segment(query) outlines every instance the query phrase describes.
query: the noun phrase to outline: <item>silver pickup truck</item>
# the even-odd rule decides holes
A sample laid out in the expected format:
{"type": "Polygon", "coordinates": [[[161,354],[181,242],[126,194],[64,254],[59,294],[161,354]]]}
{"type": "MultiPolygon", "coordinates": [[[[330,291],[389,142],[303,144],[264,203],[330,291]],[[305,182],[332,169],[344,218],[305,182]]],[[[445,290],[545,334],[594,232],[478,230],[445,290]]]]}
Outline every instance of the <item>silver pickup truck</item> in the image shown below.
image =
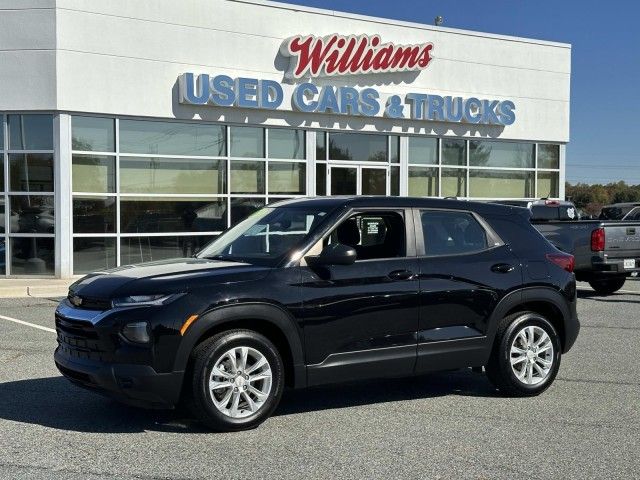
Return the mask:
{"type": "Polygon", "coordinates": [[[640,271],[640,221],[590,220],[583,220],[578,210],[572,202],[552,200],[540,200],[532,202],[500,202],[527,207],[531,210],[531,222],[535,227],[548,241],[561,250],[574,255],[575,259],[574,272],[578,281],[587,281],[598,294],[607,295],[619,290],[624,285],[626,278],[640,271]]]}

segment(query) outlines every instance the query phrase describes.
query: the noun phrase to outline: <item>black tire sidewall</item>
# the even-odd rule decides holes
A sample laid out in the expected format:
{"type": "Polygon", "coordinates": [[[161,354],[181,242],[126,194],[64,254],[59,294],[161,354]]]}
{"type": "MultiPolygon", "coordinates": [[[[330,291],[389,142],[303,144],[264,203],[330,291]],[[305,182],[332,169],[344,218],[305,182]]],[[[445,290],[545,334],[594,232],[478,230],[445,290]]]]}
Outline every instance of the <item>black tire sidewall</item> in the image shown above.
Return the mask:
{"type": "Polygon", "coordinates": [[[608,295],[614,293],[623,287],[626,281],[626,277],[613,277],[615,278],[593,280],[589,281],[590,286],[598,293],[602,295],[608,295]]]}
{"type": "Polygon", "coordinates": [[[194,396],[200,408],[200,417],[208,425],[217,430],[242,430],[256,427],[271,415],[279,403],[284,387],[284,368],[282,360],[275,346],[265,337],[257,332],[245,331],[233,331],[222,335],[216,339],[195,367],[193,375],[194,396]],[[244,418],[232,418],[219,411],[215,406],[212,400],[208,389],[209,377],[215,362],[219,357],[232,348],[242,346],[253,348],[265,356],[270,365],[273,377],[271,389],[267,401],[256,413],[244,418]],[[202,418],[202,414],[206,415],[206,418],[202,418]]]}
{"type": "Polygon", "coordinates": [[[535,313],[526,313],[516,318],[507,328],[501,342],[499,359],[501,372],[504,380],[508,383],[510,387],[525,395],[536,395],[547,389],[553,382],[559,370],[561,358],[561,344],[559,336],[552,324],[542,316],[535,313]],[[527,326],[536,326],[542,328],[549,336],[553,344],[554,354],[552,370],[546,378],[541,382],[535,385],[527,385],[518,380],[511,367],[510,358],[510,353],[512,342],[521,329],[527,326]]]}

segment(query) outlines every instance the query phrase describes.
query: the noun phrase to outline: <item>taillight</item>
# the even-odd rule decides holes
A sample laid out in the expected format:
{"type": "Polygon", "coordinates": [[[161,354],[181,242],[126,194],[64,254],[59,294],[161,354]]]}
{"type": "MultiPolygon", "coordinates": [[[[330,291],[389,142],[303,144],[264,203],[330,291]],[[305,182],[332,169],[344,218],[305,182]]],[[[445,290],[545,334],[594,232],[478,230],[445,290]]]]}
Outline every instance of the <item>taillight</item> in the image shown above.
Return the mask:
{"type": "Polygon", "coordinates": [[[591,236],[591,251],[597,252],[604,251],[605,247],[605,231],[602,227],[592,231],[591,236]]]}
{"type": "Polygon", "coordinates": [[[546,254],[547,261],[548,260],[563,269],[569,272],[573,272],[575,264],[575,257],[572,255],[564,253],[550,253],[546,254]]]}
{"type": "Polygon", "coordinates": [[[561,203],[557,200],[546,200],[545,203],[546,206],[559,206],[560,204],[561,203]]]}

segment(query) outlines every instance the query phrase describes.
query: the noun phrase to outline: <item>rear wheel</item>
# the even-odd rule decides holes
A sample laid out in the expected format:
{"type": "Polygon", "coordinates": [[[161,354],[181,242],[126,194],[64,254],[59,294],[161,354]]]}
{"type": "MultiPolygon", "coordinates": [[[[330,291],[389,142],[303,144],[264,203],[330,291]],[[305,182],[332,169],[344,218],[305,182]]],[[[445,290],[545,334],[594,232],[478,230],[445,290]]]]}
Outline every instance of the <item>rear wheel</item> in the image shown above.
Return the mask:
{"type": "Polygon", "coordinates": [[[622,288],[626,280],[626,275],[621,277],[615,277],[602,279],[592,280],[589,281],[590,286],[600,295],[609,295],[617,291],[622,288]]]}
{"type": "Polygon", "coordinates": [[[551,323],[541,315],[534,312],[520,312],[505,318],[499,325],[492,353],[489,362],[486,366],[487,377],[503,394],[518,396],[532,396],[537,395],[547,389],[556,377],[559,368],[561,356],[561,345],[559,336],[551,323]]]}
{"type": "Polygon", "coordinates": [[[187,401],[190,411],[203,423],[216,431],[234,431],[254,428],[268,418],[276,408],[280,400],[284,385],[284,369],[282,360],[278,351],[271,341],[259,333],[248,330],[232,330],[217,335],[201,343],[192,354],[192,371],[190,395],[187,401]]]}

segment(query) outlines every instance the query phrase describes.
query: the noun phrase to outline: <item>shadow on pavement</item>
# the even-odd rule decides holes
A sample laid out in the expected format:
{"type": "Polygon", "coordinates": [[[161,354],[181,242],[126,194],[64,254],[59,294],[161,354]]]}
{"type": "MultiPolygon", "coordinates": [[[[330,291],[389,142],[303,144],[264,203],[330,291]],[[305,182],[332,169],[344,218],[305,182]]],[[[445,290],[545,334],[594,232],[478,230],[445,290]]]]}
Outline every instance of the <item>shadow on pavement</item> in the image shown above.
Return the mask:
{"type": "Polygon", "coordinates": [[[604,296],[593,291],[583,290],[578,290],[577,295],[578,299],[588,299],[594,301],[606,303],[618,303],[633,304],[635,303],[640,304],[640,300],[633,300],[626,298],[620,298],[623,297],[638,297],[640,292],[638,293],[632,293],[618,292],[610,295],[604,296]]]}
{"type": "MultiPolygon", "coordinates": [[[[80,432],[111,433],[134,433],[146,431],[157,431],[195,433],[210,433],[181,410],[169,411],[140,409],[121,404],[73,385],[61,376],[0,383],[0,418],[17,422],[35,424],[57,429],[80,432]]],[[[383,381],[384,388],[380,388],[380,381],[371,381],[294,391],[286,391],[275,415],[291,415],[314,411],[407,400],[432,398],[449,395],[461,395],[490,397],[498,394],[484,376],[464,370],[457,372],[442,373],[422,377],[399,379],[387,379],[383,381]]]]}

